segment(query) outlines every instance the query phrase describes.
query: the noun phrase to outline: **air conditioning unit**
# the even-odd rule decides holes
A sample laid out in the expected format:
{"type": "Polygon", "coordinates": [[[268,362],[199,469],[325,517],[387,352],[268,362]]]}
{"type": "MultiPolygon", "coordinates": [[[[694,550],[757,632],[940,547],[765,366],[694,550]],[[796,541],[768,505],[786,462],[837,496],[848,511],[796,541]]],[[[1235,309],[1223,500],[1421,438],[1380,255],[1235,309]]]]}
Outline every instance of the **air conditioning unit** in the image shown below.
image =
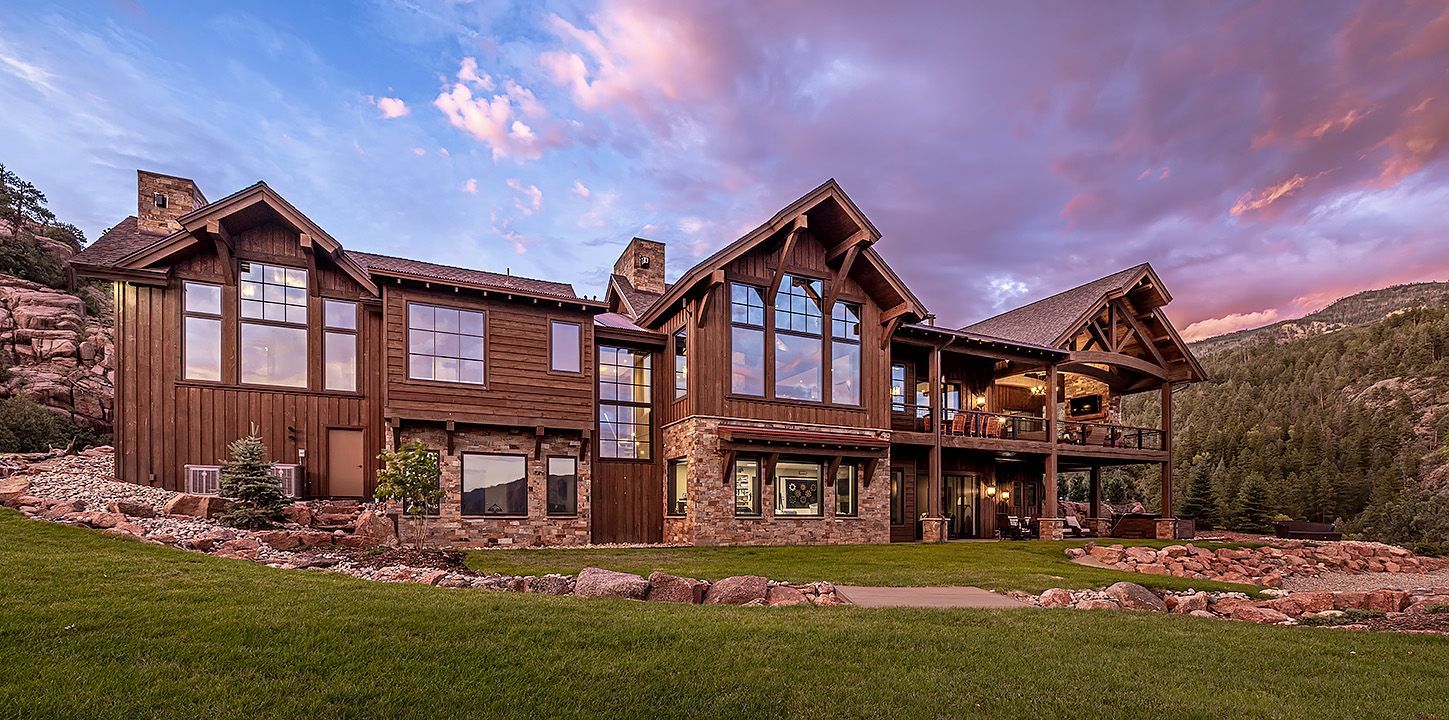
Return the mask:
{"type": "Polygon", "coordinates": [[[186,492],[190,494],[205,495],[219,495],[220,471],[220,466],[184,465],[186,492]]]}
{"type": "Polygon", "coordinates": [[[273,473],[281,482],[283,494],[289,497],[300,497],[304,470],[301,464],[273,464],[273,473]]]}

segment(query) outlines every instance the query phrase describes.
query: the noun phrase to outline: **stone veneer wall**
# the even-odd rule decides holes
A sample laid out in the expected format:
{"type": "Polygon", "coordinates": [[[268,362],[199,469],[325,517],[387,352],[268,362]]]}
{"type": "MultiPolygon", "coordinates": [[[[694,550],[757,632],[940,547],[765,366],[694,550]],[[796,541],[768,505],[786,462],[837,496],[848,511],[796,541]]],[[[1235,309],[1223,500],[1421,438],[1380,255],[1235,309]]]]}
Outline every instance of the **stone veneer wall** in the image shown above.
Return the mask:
{"type": "MultiPolygon", "coordinates": [[[[447,454],[447,434],[444,428],[434,425],[404,425],[400,432],[402,443],[419,438],[428,448],[439,451],[444,495],[438,516],[429,519],[423,536],[430,546],[473,547],[491,545],[584,545],[590,541],[590,511],[591,465],[580,451],[583,441],[578,435],[550,432],[544,436],[539,456],[534,458],[535,440],[533,431],[490,428],[458,430],[453,433],[453,454],[447,454]],[[463,453],[527,454],[528,482],[528,516],[524,518],[489,518],[461,515],[461,473],[463,453]],[[547,460],[551,456],[570,456],[578,459],[578,514],[574,516],[549,516],[545,513],[547,460]]],[[[404,520],[402,531],[405,539],[410,538],[411,528],[404,520]]]]}
{"type": "MultiPolygon", "coordinates": [[[[823,491],[824,512],[821,517],[774,517],[774,485],[761,483],[762,515],[758,517],[736,517],[733,511],[733,486],[725,482],[724,456],[719,447],[718,429],[722,421],[718,418],[691,417],[663,428],[664,460],[684,459],[688,461],[687,511],[684,518],[665,518],[664,539],[666,543],[701,545],[769,545],[889,543],[889,457],[881,458],[868,485],[862,477],[857,517],[836,517],[834,486],[831,482],[823,491]]],[[[856,434],[868,437],[887,439],[889,432],[831,427],[819,429],[838,434],[856,434]]],[[[799,430],[809,427],[786,423],[752,422],[731,419],[728,424],[799,430]]]]}

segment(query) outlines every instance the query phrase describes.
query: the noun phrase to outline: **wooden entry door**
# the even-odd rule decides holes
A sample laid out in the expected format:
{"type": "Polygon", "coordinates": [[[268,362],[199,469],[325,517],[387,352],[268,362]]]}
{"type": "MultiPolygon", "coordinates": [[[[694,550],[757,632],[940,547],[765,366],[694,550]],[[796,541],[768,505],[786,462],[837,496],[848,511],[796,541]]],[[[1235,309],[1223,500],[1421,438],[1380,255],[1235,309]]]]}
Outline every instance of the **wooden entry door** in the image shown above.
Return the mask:
{"type": "Polygon", "coordinates": [[[328,429],[328,454],[326,495],[330,497],[363,497],[365,490],[364,465],[365,461],[364,434],[361,429],[328,429]]]}
{"type": "Polygon", "coordinates": [[[594,462],[591,484],[591,543],[658,543],[663,541],[663,479],[659,464],[623,461],[598,460],[594,462]]]}

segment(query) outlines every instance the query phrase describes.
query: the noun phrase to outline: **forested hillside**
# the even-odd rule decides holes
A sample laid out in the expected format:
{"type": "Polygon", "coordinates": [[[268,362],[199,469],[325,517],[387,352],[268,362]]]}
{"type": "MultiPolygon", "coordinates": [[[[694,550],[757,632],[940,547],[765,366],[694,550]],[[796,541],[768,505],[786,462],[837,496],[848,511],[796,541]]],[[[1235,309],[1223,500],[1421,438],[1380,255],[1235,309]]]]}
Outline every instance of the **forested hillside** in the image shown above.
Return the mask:
{"type": "Polygon", "coordinates": [[[1192,343],[1193,350],[1200,358],[1220,351],[1243,347],[1263,342],[1287,342],[1330,333],[1351,327],[1373,323],[1395,314],[1424,307],[1449,307],[1449,281],[1397,285],[1358,293],[1338,300],[1322,309],[1299,318],[1217,336],[1192,343]]]}
{"type": "MultiPolygon", "coordinates": [[[[1438,283],[1385,289],[1347,298],[1326,309],[1318,321],[1340,325],[1328,334],[1310,334],[1288,341],[1276,326],[1238,335],[1230,344],[1214,338],[1195,348],[1211,380],[1180,390],[1176,397],[1175,473],[1179,513],[1221,526],[1261,519],[1263,510],[1300,519],[1340,522],[1348,530],[1382,539],[1414,543],[1449,543],[1449,356],[1449,285],[1438,283]]],[[[1156,395],[1147,392],[1127,404],[1128,422],[1149,425],[1159,410],[1156,395]]],[[[1144,491],[1157,481],[1139,477],[1144,491]]],[[[1150,503],[1157,493],[1149,490],[1140,496],[1150,503]]]]}

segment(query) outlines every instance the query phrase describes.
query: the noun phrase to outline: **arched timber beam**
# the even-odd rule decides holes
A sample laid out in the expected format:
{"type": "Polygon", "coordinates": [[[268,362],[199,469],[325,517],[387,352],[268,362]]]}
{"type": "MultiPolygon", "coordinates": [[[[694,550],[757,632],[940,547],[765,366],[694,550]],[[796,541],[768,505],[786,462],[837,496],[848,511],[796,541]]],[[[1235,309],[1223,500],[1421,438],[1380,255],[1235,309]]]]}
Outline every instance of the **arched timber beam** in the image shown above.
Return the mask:
{"type": "Polygon", "coordinates": [[[1090,351],[1075,351],[1070,354],[1067,362],[1078,363],[1089,363],[1102,364],[1129,369],[1165,381],[1167,377],[1167,371],[1162,367],[1145,360],[1121,353],[1090,351]]]}

